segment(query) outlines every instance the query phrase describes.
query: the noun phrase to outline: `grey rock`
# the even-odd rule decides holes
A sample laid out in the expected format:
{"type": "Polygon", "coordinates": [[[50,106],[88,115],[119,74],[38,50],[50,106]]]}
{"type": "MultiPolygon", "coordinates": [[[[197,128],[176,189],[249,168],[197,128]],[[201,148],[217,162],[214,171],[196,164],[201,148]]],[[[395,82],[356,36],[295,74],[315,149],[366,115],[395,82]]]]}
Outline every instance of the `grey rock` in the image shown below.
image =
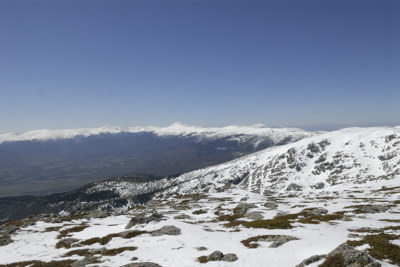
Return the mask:
{"type": "Polygon", "coordinates": [[[234,214],[239,215],[244,215],[248,210],[252,208],[256,208],[257,206],[254,204],[242,203],[238,205],[234,208],[234,211],[233,209],[234,214]]]}
{"type": "Polygon", "coordinates": [[[221,251],[214,251],[206,257],[207,261],[220,261],[233,262],[238,260],[238,258],[236,254],[230,253],[224,255],[221,251]]]}
{"type": "Polygon", "coordinates": [[[62,223],[63,221],[60,217],[56,217],[52,219],[51,222],[54,223],[62,223]]]}
{"type": "Polygon", "coordinates": [[[389,208],[388,206],[378,205],[364,205],[366,206],[362,206],[358,207],[358,210],[362,213],[378,213],[385,212],[390,209],[389,208]]]}
{"type": "Polygon", "coordinates": [[[266,189],[266,190],[263,191],[263,195],[266,196],[272,196],[276,195],[276,191],[266,189]]]}
{"type": "Polygon", "coordinates": [[[320,216],[324,215],[328,213],[328,210],[327,210],[323,208],[306,208],[308,209],[304,209],[300,212],[303,214],[307,216],[320,216]]]}
{"type": "Polygon", "coordinates": [[[238,259],[237,255],[232,253],[227,253],[229,254],[225,254],[222,259],[222,261],[233,262],[238,260],[238,259]]]}
{"type": "Polygon", "coordinates": [[[209,250],[205,247],[197,247],[196,249],[199,251],[202,251],[209,250]]]}
{"type": "Polygon", "coordinates": [[[315,262],[317,262],[325,258],[326,258],[327,255],[325,254],[323,255],[315,255],[308,258],[304,260],[299,264],[294,267],[304,267],[311,264],[315,262]]]}
{"type": "Polygon", "coordinates": [[[129,229],[138,224],[146,224],[152,221],[161,221],[163,217],[163,216],[157,213],[153,213],[153,214],[147,217],[144,214],[138,215],[132,218],[125,228],[128,229],[129,229]]]}
{"type": "Polygon", "coordinates": [[[162,267],[162,266],[156,263],[150,262],[141,262],[137,263],[132,263],[121,266],[122,267],[162,267]]]}
{"type": "Polygon", "coordinates": [[[178,227],[170,225],[166,226],[165,226],[160,229],[155,231],[151,233],[151,236],[155,236],[170,235],[180,235],[181,233],[181,229],[178,228],[178,227]]]}
{"type": "Polygon", "coordinates": [[[276,209],[278,208],[278,204],[277,204],[274,202],[269,201],[269,202],[264,203],[263,206],[269,209],[276,209]]]}
{"type": "Polygon", "coordinates": [[[319,183],[312,185],[311,188],[316,189],[322,189],[326,186],[325,185],[323,182],[319,182],[319,183]]]}
{"type": "Polygon", "coordinates": [[[6,235],[0,235],[0,246],[6,246],[11,243],[13,242],[13,241],[10,236],[5,234],[6,235]]]}
{"type": "Polygon", "coordinates": [[[89,218],[105,218],[109,216],[109,214],[103,211],[93,211],[89,213],[88,213],[86,217],[89,218]]]}
{"type": "Polygon", "coordinates": [[[221,261],[223,259],[224,255],[221,251],[216,251],[212,252],[209,256],[208,254],[207,259],[209,261],[221,261]]]}
{"type": "Polygon", "coordinates": [[[246,213],[245,216],[247,219],[254,220],[262,220],[264,218],[261,214],[260,212],[252,212],[250,213],[246,213]]]}
{"type": "Polygon", "coordinates": [[[300,191],[302,190],[302,186],[294,183],[290,183],[292,184],[289,184],[285,190],[286,191],[300,191]]]}
{"type": "Polygon", "coordinates": [[[191,219],[191,217],[189,215],[185,214],[181,214],[176,216],[175,215],[174,219],[191,219]]]}
{"type": "Polygon", "coordinates": [[[288,242],[293,240],[297,240],[297,238],[291,236],[283,235],[271,235],[266,238],[262,238],[257,241],[266,242],[272,242],[272,244],[268,247],[272,248],[276,248],[288,242]]]}
{"type": "Polygon", "coordinates": [[[85,259],[80,260],[76,261],[71,264],[71,267],[85,267],[85,266],[90,264],[93,263],[93,262],[85,258],[85,259]]]}
{"type": "Polygon", "coordinates": [[[80,239],[70,238],[66,238],[62,239],[58,242],[61,244],[66,247],[69,247],[73,245],[71,244],[78,242],[79,240],[80,239]]]}

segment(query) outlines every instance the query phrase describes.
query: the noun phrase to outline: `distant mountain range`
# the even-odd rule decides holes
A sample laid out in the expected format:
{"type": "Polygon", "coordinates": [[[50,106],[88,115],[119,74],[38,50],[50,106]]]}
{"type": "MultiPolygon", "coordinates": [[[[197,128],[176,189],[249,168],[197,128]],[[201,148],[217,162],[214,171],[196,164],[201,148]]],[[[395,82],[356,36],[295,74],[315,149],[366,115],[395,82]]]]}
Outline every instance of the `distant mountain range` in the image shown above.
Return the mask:
{"type": "Polygon", "coordinates": [[[132,173],[148,173],[161,177],[183,173],[228,161],[272,146],[285,144],[319,134],[319,133],[290,128],[268,128],[261,125],[247,126],[233,126],[218,128],[205,128],[183,125],[178,122],[168,127],[163,128],[151,127],[136,127],[123,130],[116,127],[108,127],[89,129],[51,130],[40,130],[17,134],[12,133],[0,135],[0,197],[23,195],[43,195],[70,190],[91,182],[111,177],[117,177],[132,173]]]}
{"type": "Polygon", "coordinates": [[[179,175],[162,178],[148,175],[132,175],[93,183],[74,191],[38,198],[22,199],[4,199],[0,201],[0,218],[21,218],[29,213],[57,212],[64,210],[72,212],[93,210],[114,211],[122,211],[138,203],[144,203],[156,197],[167,197],[172,195],[195,194],[203,192],[213,192],[222,191],[232,186],[265,196],[293,195],[306,194],[317,192],[341,190],[347,186],[359,185],[364,187],[374,183],[384,185],[386,181],[400,177],[400,127],[377,127],[375,128],[349,128],[308,137],[293,143],[269,148],[254,153],[219,165],[213,166],[179,175]]]}

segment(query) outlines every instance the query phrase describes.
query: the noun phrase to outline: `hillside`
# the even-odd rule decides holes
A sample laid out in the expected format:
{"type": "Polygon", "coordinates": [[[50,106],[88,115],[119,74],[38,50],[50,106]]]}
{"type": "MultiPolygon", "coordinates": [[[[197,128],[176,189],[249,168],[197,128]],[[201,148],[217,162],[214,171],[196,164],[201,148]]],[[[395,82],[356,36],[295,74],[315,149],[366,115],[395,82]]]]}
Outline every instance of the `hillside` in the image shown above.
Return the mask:
{"type": "Polygon", "coordinates": [[[172,182],[178,184],[167,191],[171,193],[186,193],[210,190],[228,183],[238,184],[240,188],[253,192],[265,195],[275,195],[288,192],[297,193],[306,193],[327,188],[333,188],[337,185],[346,185],[363,184],[383,180],[389,180],[400,174],[400,127],[379,127],[377,128],[349,128],[327,133],[304,139],[294,143],[267,149],[232,161],[227,163],[184,174],[172,182]]]}

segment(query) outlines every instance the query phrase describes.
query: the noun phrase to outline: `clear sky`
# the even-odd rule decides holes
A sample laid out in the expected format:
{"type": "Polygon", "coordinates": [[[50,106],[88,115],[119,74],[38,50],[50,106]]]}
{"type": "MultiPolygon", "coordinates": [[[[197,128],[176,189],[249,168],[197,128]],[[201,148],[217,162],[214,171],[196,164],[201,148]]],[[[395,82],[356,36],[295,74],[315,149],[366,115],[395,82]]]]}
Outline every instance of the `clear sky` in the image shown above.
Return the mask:
{"type": "Polygon", "coordinates": [[[0,133],[38,129],[61,129],[114,125],[122,127],[137,126],[165,126],[177,121],[187,124],[206,126],[246,125],[261,123],[271,126],[286,126],[324,128],[339,125],[400,125],[400,1],[396,0],[259,0],[0,0],[0,133]]]}

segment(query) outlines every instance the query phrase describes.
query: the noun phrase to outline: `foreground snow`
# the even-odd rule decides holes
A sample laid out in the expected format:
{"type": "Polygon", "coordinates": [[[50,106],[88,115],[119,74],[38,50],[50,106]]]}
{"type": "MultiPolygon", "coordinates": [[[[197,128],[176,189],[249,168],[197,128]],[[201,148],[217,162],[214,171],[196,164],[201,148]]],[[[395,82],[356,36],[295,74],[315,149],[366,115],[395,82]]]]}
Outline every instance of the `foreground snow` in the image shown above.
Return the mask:
{"type": "MultiPolygon", "coordinates": [[[[305,195],[274,198],[264,196],[233,187],[222,192],[173,197],[151,201],[148,205],[134,209],[119,215],[110,215],[104,218],[92,218],[88,217],[70,220],[66,216],[62,222],[37,221],[12,233],[11,238],[13,242],[5,246],[0,246],[0,265],[24,261],[38,260],[46,262],[70,259],[80,260],[85,257],[76,255],[63,257],[69,251],[88,249],[94,250],[104,248],[108,250],[123,247],[137,247],[136,251],[127,250],[112,256],[96,254],[98,262],[86,266],[118,266],[135,262],[153,262],[166,267],[171,266],[294,266],[312,255],[326,254],[342,243],[354,239],[347,235],[354,233],[349,230],[367,227],[377,229],[398,224],[400,209],[398,203],[400,191],[400,176],[388,181],[379,181],[353,186],[335,186],[323,191],[310,192],[305,195]],[[255,204],[241,220],[248,221],[254,220],[245,217],[251,213],[258,213],[265,219],[271,219],[278,214],[287,213],[297,213],[306,208],[325,208],[329,214],[346,210],[346,219],[333,220],[311,223],[292,222],[293,229],[282,229],[246,228],[242,226],[226,227],[227,221],[218,220],[220,214],[232,215],[232,211],[239,203],[255,204]],[[260,246],[256,248],[247,248],[240,241],[259,235],[284,235],[297,238],[275,248],[270,248],[271,242],[258,242],[260,246]],[[216,250],[226,253],[235,253],[239,259],[234,262],[215,261],[204,264],[197,262],[198,257],[207,255],[216,250]],[[97,242],[85,245],[79,242],[98,237],[138,230],[147,232],[131,238],[116,235],[103,245],[97,242]],[[125,227],[132,217],[147,216],[155,212],[164,216],[161,221],[152,221],[146,224],[138,224],[127,230],[125,227]],[[373,204],[390,207],[387,211],[375,213],[355,213],[353,208],[348,206],[373,204]],[[182,230],[180,235],[172,235],[151,236],[151,233],[167,225],[173,225],[182,230]],[[71,248],[56,248],[57,243],[64,238],[76,239],[71,248]],[[83,226],[81,231],[64,231],[64,236],[58,237],[63,230],[72,229],[83,226]],[[267,203],[276,203],[278,207],[274,208],[265,205],[267,203]],[[201,246],[208,250],[198,250],[201,246]],[[175,218],[178,214],[182,217],[175,218]]],[[[382,260],[382,266],[396,266],[382,260]]],[[[308,265],[317,266],[322,261],[308,265]]],[[[400,234],[397,230],[391,233],[400,234]]],[[[397,239],[393,243],[398,244],[397,239]]]]}

